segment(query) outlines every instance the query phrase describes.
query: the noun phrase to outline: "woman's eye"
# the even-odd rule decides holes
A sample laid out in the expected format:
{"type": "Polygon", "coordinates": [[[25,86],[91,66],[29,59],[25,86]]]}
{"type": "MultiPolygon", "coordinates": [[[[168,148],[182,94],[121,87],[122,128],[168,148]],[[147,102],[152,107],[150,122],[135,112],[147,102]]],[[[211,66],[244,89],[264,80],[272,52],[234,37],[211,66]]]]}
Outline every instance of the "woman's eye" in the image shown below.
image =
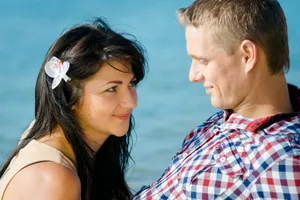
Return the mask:
{"type": "Polygon", "coordinates": [[[116,92],[117,86],[115,86],[106,90],[108,92],[116,92]]]}
{"type": "Polygon", "coordinates": [[[129,85],[129,87],[136,87],[136,83],[137,85],[136,80],[132,80],[129,85]]]}

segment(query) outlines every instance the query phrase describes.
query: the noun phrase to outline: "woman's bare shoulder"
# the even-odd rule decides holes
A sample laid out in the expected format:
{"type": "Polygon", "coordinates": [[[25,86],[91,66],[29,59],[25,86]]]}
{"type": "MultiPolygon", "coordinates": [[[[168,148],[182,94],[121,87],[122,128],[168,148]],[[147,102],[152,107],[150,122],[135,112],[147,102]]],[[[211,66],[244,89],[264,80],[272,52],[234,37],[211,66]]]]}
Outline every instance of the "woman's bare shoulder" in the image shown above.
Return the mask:
{"type": "Polygon", "coordinates": [[[73,171],[66,167],[58,163],[52,162],[40,162],[26,167],[16,174],[14,178],[12,179],[5,192],[3,200],[18,199],[28,199],[35,200],[39,199],[50,200],[62,200],[69,199],[80,200],[81,192],[81,187],[79,177],[73,171]]]}

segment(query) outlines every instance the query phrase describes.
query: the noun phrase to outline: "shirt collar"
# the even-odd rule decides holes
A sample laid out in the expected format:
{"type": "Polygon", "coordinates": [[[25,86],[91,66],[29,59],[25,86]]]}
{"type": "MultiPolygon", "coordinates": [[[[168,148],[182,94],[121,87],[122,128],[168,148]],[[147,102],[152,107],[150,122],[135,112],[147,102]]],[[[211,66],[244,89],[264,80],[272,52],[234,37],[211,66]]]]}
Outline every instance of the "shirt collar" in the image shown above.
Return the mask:
{"type": "Polygon", "coordinates": [[[268,116],[263,118],[255,119],[247,118],[239,114],[235,113],[234,113],[230,110],[224,110],[223,117],[223,129],[241,129],[246,130],[252,132],[256,132],[265,128],[275,123],[288,118],[295,117],[297,116],[300,120],[300,88],[297,87],[291,84],[288,84],[288,87],[290,99],[294,112],[292,113],[283,113],[272,116],[268,116]]]}

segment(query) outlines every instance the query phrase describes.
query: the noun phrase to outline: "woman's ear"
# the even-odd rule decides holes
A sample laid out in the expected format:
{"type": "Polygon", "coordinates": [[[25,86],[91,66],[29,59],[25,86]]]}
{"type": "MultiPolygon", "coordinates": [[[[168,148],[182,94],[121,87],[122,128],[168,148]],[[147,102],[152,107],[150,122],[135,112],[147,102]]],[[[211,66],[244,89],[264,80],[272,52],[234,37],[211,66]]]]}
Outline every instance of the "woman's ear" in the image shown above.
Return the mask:
{"type": "Polygon", "coordinates": [[[73,111],[77,112],[78,108],[78,105],[73,105],[71,108],[72,111],[75,112],[73,111]]]}

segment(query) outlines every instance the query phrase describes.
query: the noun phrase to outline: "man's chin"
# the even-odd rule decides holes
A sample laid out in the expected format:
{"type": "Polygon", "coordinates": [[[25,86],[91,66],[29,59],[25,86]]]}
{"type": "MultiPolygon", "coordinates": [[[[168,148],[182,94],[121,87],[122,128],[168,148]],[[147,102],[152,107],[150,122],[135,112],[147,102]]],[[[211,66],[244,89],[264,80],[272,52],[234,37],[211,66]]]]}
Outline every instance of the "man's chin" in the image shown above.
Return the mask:
{"type": "Polygon", "coordinates": [[[223,105],[225,104],[219,101],[215,101],[211,100],[211,104],[214,108],[222,110],[231,110],[233,109],[229,106],[223,105]]]}
{"type": "Polygon", "coordinates": [[[211,104],[214,108],[219,109],[223,109],[221,110],[225,109],[222,107],[224,107],[221,103],[221,102],[215,99],[211,98],[211,104]]]}

